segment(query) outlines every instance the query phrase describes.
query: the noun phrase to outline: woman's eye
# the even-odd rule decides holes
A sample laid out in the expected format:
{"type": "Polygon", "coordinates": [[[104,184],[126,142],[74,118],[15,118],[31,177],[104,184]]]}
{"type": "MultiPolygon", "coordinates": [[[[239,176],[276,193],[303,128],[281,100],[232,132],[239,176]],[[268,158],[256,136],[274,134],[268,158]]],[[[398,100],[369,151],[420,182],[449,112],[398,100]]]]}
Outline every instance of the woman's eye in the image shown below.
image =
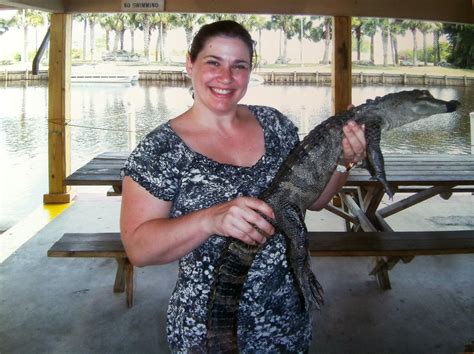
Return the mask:
{"type": "Polygon", "coordinates": [[[234,66],[234,68],[240,70],[245,70],[249,68],[244,64],[238,64],[234,66]]]}
{"type": "Polygon", "coordinates": [[[220,64],[216,61],[210,60],[212,61],[208,61],[207,64],[213,66],[217,66],[220,64]]]}

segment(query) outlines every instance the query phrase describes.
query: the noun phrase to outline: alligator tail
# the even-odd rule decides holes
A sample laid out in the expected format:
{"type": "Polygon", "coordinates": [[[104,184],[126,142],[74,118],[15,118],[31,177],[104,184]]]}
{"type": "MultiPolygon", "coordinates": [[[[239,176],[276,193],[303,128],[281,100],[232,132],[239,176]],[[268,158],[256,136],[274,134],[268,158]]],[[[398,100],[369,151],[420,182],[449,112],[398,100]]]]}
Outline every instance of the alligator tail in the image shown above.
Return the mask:
{"type": "Polygon", "coordinates": [[[207,342],[208,353],[238,353],[237,332],[237,323],[240,297],[249,269],[252,264],[259,247],[249,245],[234,239],[232,242],[229,241],[219,260],[220,264],[217,265],[216,270],[217,275],[211,287],[213,290],[209,298],[207,342]]]}
{"type": "Polygon", "coordinates": [[[283,225],[283,231],[288,241],[288,250],[291,270],[295,278],[296,283],[302,299],[302,303],[306,311],[314,309],[319,309],[323,304],[323,289],[311,269],[311,259],[310,259],[306,226],[304,222],[304,217],[299,208],[293,204],[287,204],[282,210],[285,216],[281,224],[283,225]]]}

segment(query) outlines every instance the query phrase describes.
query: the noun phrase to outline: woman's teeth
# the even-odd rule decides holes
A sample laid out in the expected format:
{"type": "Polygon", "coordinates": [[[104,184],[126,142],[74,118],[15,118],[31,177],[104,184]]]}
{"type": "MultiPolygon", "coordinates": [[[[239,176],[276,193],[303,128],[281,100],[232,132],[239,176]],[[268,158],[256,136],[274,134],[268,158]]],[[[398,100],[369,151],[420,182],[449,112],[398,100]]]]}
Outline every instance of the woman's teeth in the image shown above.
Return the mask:
{"type": "Polygon", "coordinates": [[[225,89],[219,89],[213,88],[212,90],[217,93],[220,94],[228,94],[232,91],[231,90],[225,89]]]}

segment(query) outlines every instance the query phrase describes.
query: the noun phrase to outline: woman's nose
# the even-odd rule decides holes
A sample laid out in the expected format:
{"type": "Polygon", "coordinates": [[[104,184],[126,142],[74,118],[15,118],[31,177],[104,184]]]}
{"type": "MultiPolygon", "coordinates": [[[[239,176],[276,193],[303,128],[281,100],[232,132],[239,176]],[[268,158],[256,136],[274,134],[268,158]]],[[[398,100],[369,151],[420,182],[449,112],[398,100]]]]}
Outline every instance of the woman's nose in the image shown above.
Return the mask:
{"type": "Polygon", "coordinates": [[[230,67],[222,66],[221,67],[219,73],[219,79],[223,82],[231,82],[232,80],[232,71],[230,67]]]}

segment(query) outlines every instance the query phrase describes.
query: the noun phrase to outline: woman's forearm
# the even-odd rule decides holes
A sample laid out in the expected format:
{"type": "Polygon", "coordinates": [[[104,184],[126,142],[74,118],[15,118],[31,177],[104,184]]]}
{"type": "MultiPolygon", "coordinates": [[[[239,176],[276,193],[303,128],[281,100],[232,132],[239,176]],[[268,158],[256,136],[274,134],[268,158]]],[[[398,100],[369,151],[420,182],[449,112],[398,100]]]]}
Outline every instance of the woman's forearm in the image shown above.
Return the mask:
{"type": "Polygon", "coordinates": [[[159,218],[146,221],[130,232],[122,231],[122,238],[129,258],[134,265],[139,266],[170,263],[176,260],[198,247],[208,239],[211,233],[208,229],[207,222],[205,215],[206,211],[202,210],[183,216],[176,218],[159,218]]]}
{"type": "Polygon", "coordinates": [[[332,176],[330,180],[321,194],[317,200],[313,202],[313,204],[307,209],[311,210],[318,211],[324,208],[339,191],[344,185],[348,177],[349,173],[347,172],[343,173],[335,171],[332,176]]]}

